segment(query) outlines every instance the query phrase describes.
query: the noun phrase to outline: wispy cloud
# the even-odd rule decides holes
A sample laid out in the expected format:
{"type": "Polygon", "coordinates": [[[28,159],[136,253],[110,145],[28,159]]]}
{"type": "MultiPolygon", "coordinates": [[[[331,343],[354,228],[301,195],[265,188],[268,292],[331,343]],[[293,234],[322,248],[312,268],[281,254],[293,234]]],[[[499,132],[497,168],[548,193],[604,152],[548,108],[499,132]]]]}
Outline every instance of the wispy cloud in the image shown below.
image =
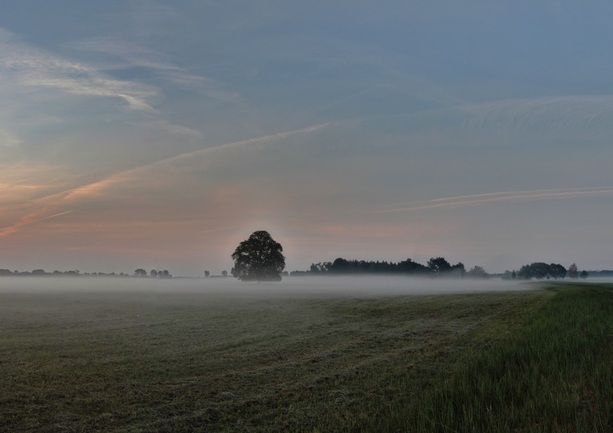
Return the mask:
{"type": "Polygon", "coordinates": [[[216,153],[225,150],[250,146],[264,145],[279,141],[292,136],[317,132],[325,128],[330,125],[330,122],[323,123],[299,129],[262,136],[250,139],[227,143],[203,149],[187,152],[146,165],[147,168],[184,159],[188,159],[209,153],[216,153]]]}
{"type": "Polygon", "coordinates": [[[198,139],[202,138],[203,134],[202,132],[195,129],[189,128],[185,126],[170,122],[166,120],[162,119],[153,119],[140,122],[139,125],[153,130],[160,129],[165,131],[173,135],[185,136],[191,138],[198,139]]]}
{"type": "Polygon", "coordinates": [[[40,213],[35,213],[29,214],[23,217],[13,225],[5,227],[0,229],[0,238],[10,235],[19,231],[26,226],[39,222],[62,216],[73,212],[73,210],[69,210],[58,213],[44,216],[40,216],[40,213]]]}
{"type": "Polygon", "coordinates": [[[114,71],[132,68],[140,68],[147,69],[164,81],[182,89],[204,94],[220,101],[235,103],[241,99],[239,94],[224,88],[222,84],[208,77],[192,73],[185,69],[174,64],[161,52],[133,43],[127,43],[123,40],[117,40],[110,38],[97,38],[83,41],[73,42],[65,45],[70,48],[105,55],[107,59],[99,60],[99,67],[103,70],[114,71]]]}
{"type": "Polygon", "coordinates": [[[608,137],[611,132],[611,126],[613,119],[613,95],[592,96],[586,95],[557,96],[523,99],[509,99],[477,104],[464,104],[454,108],[464,119],[460,129],[468,138],[478,135],[486,136],[491,144],[491,136],[495,135],[511,143],[516,142],[518,136],[529,137],[534,141],[543,137],[556,138],[566,138],[579,136],[586,139],[599,139],[608,137]]]}
{"type": "Polygon", "coordinates": [[[262,146],[276,142],[292,136],[313,133],[324,128],[329,124],[325,123],[301,129],[262,136],[240,141],[227,143],[212,147],[184,153],[115,173],[103,179],[32,200],[31,206],[36,209],[19,218],[17,222],[0,230],[0,237],[16,233],[30,224],[70,213],[63,210],[69,207],[76,209],[80,200],[94,200],[104,197],[107,190],[115,186],[126,185],[134,186],[143,182],[147,183],[151,180],[152,172],[159,173],[165,165],[194,160],[196,158],[229,150],[234,150],[246,147],[262,146]]]}
{"type": "Polygon", "coordinates": [[[126,102],[131,109],[155,112],[146,99],[157,95],[157,89],[140,83],[112,78],[93,67],[80,62],[72,61],[31,46],[21,41],[15,35],[8,31],[0,28],[0,79],[9,79],[11,83],[21,86],[23,90],[27,91],[35,89],[51,89],[74,95],[118,98],[126,102]]]}
{"type": "Polygon", "coordinates": [[[513,202],[547,200],[567,199],[589,196],[613,195],[613,187],[594,187],[592,188],[558,189],[548,189],[521,191],[510,191],[448,197],[430,200],[410,202],[373,211],[373,213],[387,213],[404,212],[440,208],[451,208],[480,205],[503,202],[513,202]]]}

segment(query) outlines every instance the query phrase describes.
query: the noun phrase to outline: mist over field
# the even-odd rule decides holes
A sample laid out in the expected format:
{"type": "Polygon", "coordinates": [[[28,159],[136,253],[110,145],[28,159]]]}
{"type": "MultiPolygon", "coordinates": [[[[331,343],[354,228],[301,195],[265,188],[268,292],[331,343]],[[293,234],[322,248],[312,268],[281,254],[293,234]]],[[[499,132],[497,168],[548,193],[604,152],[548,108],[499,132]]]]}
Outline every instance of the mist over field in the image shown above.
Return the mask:
{"type": "Polygon", "coordinates": [[[90,278],[84,277],[72,278],[50,277],[5,277],[0,280],[0,293],[42,293],[65,292],[128,293],[159,294],[180,293],[201,294],[205,297],[239,297],[243,295],[269,297],[289,297],[354,296],[365,297],[408,295],[431,295],[528,290],[537,287],[533,284],[493,279],[489,280],[470,280],[421,278],[386,276],[343,276],[327,277],[318,276],[314,277],[286,277],[280,282],[242,282],[231,277],[223,278],[186,279],[178,278],[163,280],[144,278],[90,278]]]}
{"type": "Polygon", "coordinates": [[[448,431],[436,427],[451,425],[454,431],[482,431],[504,433],[538,425],[544,428],[530,431],[566,433],[566,425],[577,425],[576,433],[611,431],[610,394],[612,379],[610,372],[611,286],[572,282],[543,285],[538,283],[377,277],[294,277],[275,283],[242,283],[232,278],[187,279],[2,277],[0,287],[0,432],[123,432],[132,431],[334,432],[448,431]],[[557,421],[560,429],[548,428],[557,421]]]}

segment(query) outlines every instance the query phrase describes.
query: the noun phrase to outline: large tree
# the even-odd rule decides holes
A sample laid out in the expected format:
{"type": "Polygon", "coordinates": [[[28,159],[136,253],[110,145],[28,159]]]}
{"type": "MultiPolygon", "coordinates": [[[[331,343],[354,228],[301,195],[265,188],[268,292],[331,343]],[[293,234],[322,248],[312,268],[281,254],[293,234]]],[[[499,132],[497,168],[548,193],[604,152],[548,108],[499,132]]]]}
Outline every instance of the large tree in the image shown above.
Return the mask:
{"type": "Polygon", "coordinates": [[[283,248],[280,243],[276,242],[267,231],[256,231],[246,240],[240,243],[232,255],[235,264],[231,272],[233,276],[243,281],[281,281],[281,273],[285,267],[285,256],[282,254],[283,248]]]}

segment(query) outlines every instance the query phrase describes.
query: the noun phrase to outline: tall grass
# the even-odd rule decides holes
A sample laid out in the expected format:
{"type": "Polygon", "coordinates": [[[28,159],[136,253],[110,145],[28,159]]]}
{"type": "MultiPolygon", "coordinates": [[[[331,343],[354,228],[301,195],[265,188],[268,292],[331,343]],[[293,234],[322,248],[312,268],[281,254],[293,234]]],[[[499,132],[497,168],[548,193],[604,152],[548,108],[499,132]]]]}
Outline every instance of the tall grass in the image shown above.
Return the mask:
{"type": "Polygon", "coordinates": [[[484,351],[476,351],[460,360],[450,377],[426,390],[409,404],[391,407],[373,421],[369,431],[448,432],[518,432],[613,432],[613,290],[609,287],[585,286],[556,286],[554,295],[532,318],[528,325],[510,337],[499,341],[484,351]]]}

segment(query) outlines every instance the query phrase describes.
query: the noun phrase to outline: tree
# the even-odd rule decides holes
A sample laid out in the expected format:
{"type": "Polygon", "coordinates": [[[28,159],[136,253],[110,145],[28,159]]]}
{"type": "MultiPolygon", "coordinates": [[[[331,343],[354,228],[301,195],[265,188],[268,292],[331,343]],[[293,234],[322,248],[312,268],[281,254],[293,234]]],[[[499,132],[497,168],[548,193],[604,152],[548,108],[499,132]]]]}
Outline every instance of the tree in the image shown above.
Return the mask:
{"type": "Polygon", "coordinates": [[[134,271],[134,275],[137,277],[146,277],[147,275],[147,273],[145,269],[139,268],[134,271]]]}
{"type": "Polygon", "coordinates": [[[311,264],[309,272],[315,274],[323,274],[329,271],[329,267],[333,264],[329,262],[317,262],[319,263],[315,263],[311,264]]]}
{"type": "MultiPolygon", "coordinates": [[[[551,264],[547,264],[543,262],[536,262],[529,265],[523,265],[516,276],[520,279],[524,279],[529,280],[533,278],[540,279],[545,279],[555,278],[553,279],[564,278],[567,274],[567,270],[562,265],[553,263],[551,264]]],[[[572,278],[571,274],[572,264],[570,269],[569,267],[568,275],[572,278]]]]}
{"type": "Polygon", "coordinates": [[[559,279],[563,279],[567,276],[567,271],[565,267],[560,264],[557,264],[553,263],[551,264],[550,265],[550,274],[552,278],[556,279],[561,278],[559,279]]]}
{"type": "Polygon", "coordinates": [[[466,273],[465,267],[463,263],[462,262],[458,262],[457,264],[452,266],[450,271],[450,275],[456,277],[464,277],[466,273]]]}
{"type": "Polygon", "coordinates": [[[398,263],[398,268],[399,272],[407,274],[424,274],[430,271],[426,266],[419,263],[415,262],[408,257],[406,260],[398,263]]]}
{"type": "Polygon", "coordinates": [[[531,265],[525,265],[521,267],[517,273],[517,278],[525,280],[529,280],[533,278],[532,268],[531,265]]]}
{"type": "MultiPolygon", "coordinates": [[[[485,271],[483,267],[479,266],[474,266],[473,268],[466,273],[466,276],[470,278],[484,279],[488,279],[489,278],[489,274],[485,271]]],[[[507,271],[509,276],[507,279],[510,279],[510,272],[507,271]]]]}
{"type": "Polygon", "coordinates": [[[575,279],[579,277],[579,274],[577,266],[574,262],[573,264],[570,265],[568,269],[568,277],[572,279],[575,279]]]}
{"type": "Polygon", "coordinates": [[[543,262],[537,262],[530,265],[531,269],[531,273],[533,277],[537,279],[541,279],[548,278],[550,274],[550,269],[549,265],[543,262]]]}
{"type": "Polygon", "coordinates": [[[256,231],[246,240],[241,242],[231,256],[235,263],[231,271],[233,276],[243,281],[281,281],[281,273],[285,267],[285,256],[282,254],[283,248],[280,243],[276,242],[267,231],[256,231]]]}
{"type": "Polygon", "coordinates": [[[588,274],[589,275],[587,271],[583,270],[579,275],[581,279],[585,279],[588,278],[588,274]]]}
{"type": "Polygon", "coordinates": [[[432,258],[428,261],[427,266],[433,273],[438,274],[442,274],[451,271],[452,267],[449,262],[445,259],[441,257],[432,258]]]}
{"type": "Polygon", "coordinates": [[[533,278],[539,279],[548,278],[550,274],[550,268],[548,264],[541,262],[536,262],[529,265],[525,265],[521,267],[517,276],[521,279],[529,280],[533,278]]]}
{"type": "Polygon", "coordinates": [[[328,270],[332,273],[347,273],[351,272],[351,264],[348,260],[341,258],[336,258],[330,265],[328,270]]]}
{"type": "Polygon", "coordinates": [[[153,269],[150,272],[150,277],[155,278],[157,278],[158,274],[157,270],[153,269]]]}

